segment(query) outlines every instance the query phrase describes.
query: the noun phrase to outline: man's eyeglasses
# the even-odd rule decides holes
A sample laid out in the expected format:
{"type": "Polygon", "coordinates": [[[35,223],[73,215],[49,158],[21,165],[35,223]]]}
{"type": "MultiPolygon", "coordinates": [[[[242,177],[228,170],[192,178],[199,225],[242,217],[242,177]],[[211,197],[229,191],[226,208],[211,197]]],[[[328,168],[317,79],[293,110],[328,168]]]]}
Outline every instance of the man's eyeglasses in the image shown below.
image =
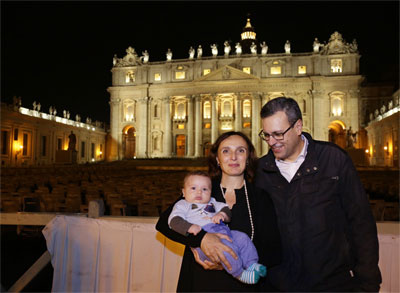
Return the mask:
{"type": "Polygon", "coordinates": [[[263,132],[263,130],[262,129],[259,133],[259,136],[262,140],[267,141],[269,141],[271,136],[276,140],[282,140],[284,139],[284,135],[292,128],[293,128],[296,123],[299,120],[297,120],[287,128],[284,132],[278,133],[274,133],[270,134],[263,132]]]}

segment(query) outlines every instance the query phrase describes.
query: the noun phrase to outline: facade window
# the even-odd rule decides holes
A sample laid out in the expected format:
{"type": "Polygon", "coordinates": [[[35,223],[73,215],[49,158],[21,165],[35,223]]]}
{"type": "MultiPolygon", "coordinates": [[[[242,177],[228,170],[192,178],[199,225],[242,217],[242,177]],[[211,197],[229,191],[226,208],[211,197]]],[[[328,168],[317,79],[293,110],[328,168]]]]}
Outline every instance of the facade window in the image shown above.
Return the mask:
{"type": "Polygon", "coordinates": [[[243,73],[244,72],[248,74],[251,74],[251,67],[243,67],[242,71],[243,69],[243,73]]]}
{"type": "Polygon", "coordinates": [[[154,76],[154,80],[157,81],[161,81],[161,73],[155,73],[154,76]]]}
{"type": "Polygon", "coordinates": [[[280,75],[281,73],[281,66],[271,66],[270,69],[270,74],[273,75],[280,75]]]}
{"type": "Polygon", "coordinates": [[[126,83],[133,83],[135,80],[135,73],[132,71],[128,71],[126,74],[126,83]]]}
{"type": "Polygon", "coordinates": [[[211,117],[211,103],[209,101],[205,101],[203,107],[204,108],[203,111],[203,118],[206,119],[210,119],[211,117]]]}
{"type": "Polygon", "coordinates": [[[176,71],[175,74],[175,79],[181,80],[185,79],[185,71],[176,71]]]}
{"type": "Polygon", "coordinates": [[[221,117],[232,117],[232,102],[227,100],[224,100],[222,106],[223,106],[222,109],[221,117]]]}
{"type": "Polygon", "coordinates": [[[251,104],[250,100],[244,100],[243,103],[243,118],[249,118],[251,115],[251,104]]]}
{"type": "Polygon", "coordinates": [[[91,158],[94,159],[95,157],[95,144],[93,143],[91,143],[91,158]]]}
{"type": "Polygon", "coordinates": [[[23,135],[23,149],[22,154],[23,156],[27,156],[28,152],[28,135],[29,134],[25,133],[23,135]]]}
{"type": "Polygon", "coordinates": [[[204,69],[203,72],[203,76],[204,76],[210,73],[211,71],[211,69],[204,69]]]}
{"type": "Polygon", "coordinates": [[[205,129],[210,129],[211,128],[211,124],[209,123],[205,123],[204,126],[205,129]]]}
{"type": "Polygon", "coordinates": [[[99,154],[100,158],[102,158],[103,148],[102,144],[100,144],[99,149],[99,154]]]}
{"type": "Polygon", "coordinates": [[[57,150],[62,150],[62,140],[63,139],[59,138],[57,140],[57,150]]]}
{"type": "Polygon", "coordinates": [[[183,124],[178,124],[178,127],[176,128],[181,129],[185,129],[185,125],[183,124]]]}
{"type": "Polygon", "coordinates": [[[9,144],[10,132],[8,131],[3,131],[2,129],[1,134],[1,154],[4,155],[8,155],[9,153],[9,144]]]}
{"type": "Polygon", "coordinates": [[[342,63],[342,59],[331,59],[331,72],[334,73],[340,73],[342,72],[342,68],[343,64],[342,63]]]}
{"type": "Polygon", "coordinates": [[[304,98],[302,101],[303,108],[302,111],[303,114],[306,114],[307,112],[307,108],[306,101],[304,98]]]}
{"type": "Polygon", "coordinates": [[[305,74],[307,73],[306,66],[304,65],[299,65],[298,68],[298,74],[305,74]]]}
{"type": "Polygon", "coordinates": [[[250,122],[246,122],[244,123],[243,124],[243,128],[250,128],[251,127],[251,123],[250,122]]]}
{"type": "Polygon", "coordinates": [[[134,121],[135,113],[135,102],[129,101],[128,101],[124,103],[124,117],[125,121],[134,121]]]}
{"type": "Polygon", "coordinates": [[[335,92],[330,95],[331,103],[331,116],[342,116],[344,111],[344,93],[339,92],[335,92]]]}
{"type": "Polygon", "coordinates": [[[42,156],[46,156],[47,150],[47,138],[46,136],[42,136],[41,145],[41,154],[42,156]]]}
{"type": "Polygon", "coordinates": [[[185,103],[183,102],[179,102],[175,104],[175,113],[174,118],[177,119],[184,119],[186,115],[185,108],[185,103]]]}
{"type": "Polygon", "coordinates": [[[81,158],[84,158],[85,156],[85,143],[83,140],[81,143],[81,158]]]}

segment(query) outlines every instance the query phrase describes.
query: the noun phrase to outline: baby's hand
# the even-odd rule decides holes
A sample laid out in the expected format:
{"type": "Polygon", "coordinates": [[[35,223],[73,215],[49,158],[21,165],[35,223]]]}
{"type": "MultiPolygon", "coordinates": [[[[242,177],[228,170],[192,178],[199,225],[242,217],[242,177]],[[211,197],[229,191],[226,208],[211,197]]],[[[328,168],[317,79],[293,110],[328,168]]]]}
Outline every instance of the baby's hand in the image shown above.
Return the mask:
{"type": "Polygon", "coordinates": [[[215,215],[212,218],[212,222],[216,224],[219,224],[221,220],[224,221],[225,219],[224,213],[219,213],[215,215]]]}
{"type": "Polygon", "coordinates": [[[192,224],[188,230],[188,234],[189,233],[196,235],[202,230],[201,226],[197,225],[198,224],[193,224],[193,226],[192,224]]]}

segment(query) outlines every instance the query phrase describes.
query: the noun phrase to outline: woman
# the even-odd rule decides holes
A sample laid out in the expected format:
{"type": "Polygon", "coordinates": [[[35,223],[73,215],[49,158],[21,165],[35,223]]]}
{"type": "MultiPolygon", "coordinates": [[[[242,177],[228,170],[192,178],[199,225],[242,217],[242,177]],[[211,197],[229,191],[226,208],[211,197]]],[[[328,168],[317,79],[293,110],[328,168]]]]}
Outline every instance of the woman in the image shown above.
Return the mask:
{"type": "MultiPolygon", "coordinates": [[[[213,179],[212,190],[212,196],[218,201],[227,203],[232,213],[232,220],[228,225],[230,229],[244,232],[253,240],[259,254],[260,262],[268,268],[280,262],[279,235],[276,224],[275,213],[271,202],[268,198],[259,196],[251,183],[255,173],[257,159],[254,147],[248,137],[242,133],[233,131],[224,133],[216,140],[210,151],[209,162],[209,173],[213,179]],[[268,233],[269,237],[261,237],[262,242],[258,240],[257,231],[268,233]],[[256,206],[262,206],[261,213],[256,211],[256,206]]],[[[168,218],[172,209],[171,205],[161,216],[155,228],[169,238],[186,246],[184,254],[177,288],[178,292],[208,291],[229,292],[240,291],[244,292],[255,291],[274,291],[265,278],[256,285],[245,284],[235,279],[225,271],[220,269],[218,263],[227,261],[222,250],[229,251],[229,247],[225,246],[219,239],[223,235],[208,233],[202,231],[195,236],[191,235],[184,236],[168,228],[168,218]],[[201,262],[196,255],[192,252],[191,247],[200,247],[203,251],[213,262],[201,262]]]]}

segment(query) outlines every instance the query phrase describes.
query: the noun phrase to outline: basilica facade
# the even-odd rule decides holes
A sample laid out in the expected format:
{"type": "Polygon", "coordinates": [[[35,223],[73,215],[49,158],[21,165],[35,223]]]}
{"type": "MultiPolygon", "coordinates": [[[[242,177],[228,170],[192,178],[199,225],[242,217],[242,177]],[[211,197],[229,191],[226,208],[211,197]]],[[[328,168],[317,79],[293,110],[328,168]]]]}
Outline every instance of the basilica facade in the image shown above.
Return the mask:
{"type": "Polygon", "coordinates": [[[311,53],[297,53],[291,52],[289,40],[283,47],[282,53],[269,53],[265,41],[260,46],[249,20],[243,30],[241,41],[232,49],[227,41],[222,52],[212,45],[208,51],[210,56],[203,55],[203,48],[199,46],[196,54],[191,46],[187,59],[173,59],[171,49],[167,52],[165,61],[149,62],[148,51],[139,57],[132,46],[128,48],[123,58],[114,57],[114,65],[112,69],[112,85],[108,89],[110,96],[110,142],[109,159],[141,158],[200,157],[207,155],[211,145],[221,133],[233,130],[243,132],[251,139],[259,156],[268,152],[268,146],[259,139],[258,134],[261,129],[260,111],[263,105],[270,100],[280,96],[292,97],[298,102],[303,114],[304,131],[308,132],[316,139],[334,142],[345,148],[346,139],[343,133],[351,127],[354,132],[359,130],[360,89],[363,78],[359,72],[359,54],[356,41],[348,44],[339,32],[334,32],[324,46],[316,39],[310,43],[311,53]],[[247,45],[248,51],[242,50],[247,45]]]}

